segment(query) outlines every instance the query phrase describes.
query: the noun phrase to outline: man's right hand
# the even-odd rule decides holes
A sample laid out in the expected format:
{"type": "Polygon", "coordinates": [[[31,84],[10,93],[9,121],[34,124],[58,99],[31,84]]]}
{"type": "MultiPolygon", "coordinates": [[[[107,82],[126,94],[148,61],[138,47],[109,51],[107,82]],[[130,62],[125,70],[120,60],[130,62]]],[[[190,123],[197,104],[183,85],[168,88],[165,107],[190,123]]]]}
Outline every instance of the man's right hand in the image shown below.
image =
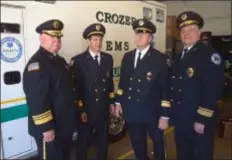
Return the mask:
{"type": "Polygon", "coordinates": [[[50,130],[43,133],[43,140],[46,142],[52,142],[55,138],[55,131],[54,130],[50,130]]]}
{"type": "Polygon", "coordinates": [[[117,117],[121,117],[122,112],[122,108],[120,104],[116,104],[115,106],[115,110],[114,115],[117,117]]]}
{"type": "Polygon", "coordinates": [[[86,113],[84,111],[82,114],[81,112],[80,118],[81,122],[85,123],[86,121],[87,123],[88,118],[86,113]]]}

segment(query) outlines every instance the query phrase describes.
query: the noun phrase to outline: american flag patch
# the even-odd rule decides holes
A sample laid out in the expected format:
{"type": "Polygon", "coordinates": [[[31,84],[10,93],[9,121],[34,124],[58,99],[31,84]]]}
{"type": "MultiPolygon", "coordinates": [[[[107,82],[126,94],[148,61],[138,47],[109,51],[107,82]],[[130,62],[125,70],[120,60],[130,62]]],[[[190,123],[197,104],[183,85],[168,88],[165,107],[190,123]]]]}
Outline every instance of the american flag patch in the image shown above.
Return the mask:
{"type": "Polygon", "coordinates": [[[28,67],[28,71],[33,71],[41,69],[39,67],[39,63],[37,62],[35,63],[31,63],[28,67]]]}

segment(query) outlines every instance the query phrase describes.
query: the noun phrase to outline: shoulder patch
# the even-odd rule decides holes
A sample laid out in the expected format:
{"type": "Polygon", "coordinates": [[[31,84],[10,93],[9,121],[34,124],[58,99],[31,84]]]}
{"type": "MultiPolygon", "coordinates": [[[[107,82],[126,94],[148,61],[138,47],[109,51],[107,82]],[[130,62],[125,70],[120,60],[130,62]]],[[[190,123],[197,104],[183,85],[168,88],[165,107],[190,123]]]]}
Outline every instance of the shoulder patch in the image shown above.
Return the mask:
{"type": "Polygon", "coordinates": [[[221,64],[221,58],[219,54],[217,53],[215,53],[211,55],[211,60],[214,64],[219,65],[221,64]]]}
{"type": "Polygon", "coordinates": [[[32,63],[28,65],[28,71],[32,71],[39,70],[40,69],[39,64],[38,62],[34,62],[36,63],[32,63]]]}

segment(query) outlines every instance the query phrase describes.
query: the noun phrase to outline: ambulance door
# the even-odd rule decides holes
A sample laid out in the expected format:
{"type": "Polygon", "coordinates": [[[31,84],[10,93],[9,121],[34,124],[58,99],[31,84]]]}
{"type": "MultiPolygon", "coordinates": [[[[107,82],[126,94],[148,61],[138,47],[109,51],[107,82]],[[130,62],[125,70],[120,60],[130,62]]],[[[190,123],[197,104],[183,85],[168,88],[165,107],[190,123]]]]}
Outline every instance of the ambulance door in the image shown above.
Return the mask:
{"type": "Polygon", "coordinates": [[[28,153],[32,150],[32,137],[28,133],[28,111],[22,86],[22,76],[26,61],[25,60],[24,36],[23,15],[23,8],[17,8],[1,5],[1,110],[1,115],[0,119],[1,123],[1,139],[3,150],[3,159],[13,158],[17,158],[28,153]]]}

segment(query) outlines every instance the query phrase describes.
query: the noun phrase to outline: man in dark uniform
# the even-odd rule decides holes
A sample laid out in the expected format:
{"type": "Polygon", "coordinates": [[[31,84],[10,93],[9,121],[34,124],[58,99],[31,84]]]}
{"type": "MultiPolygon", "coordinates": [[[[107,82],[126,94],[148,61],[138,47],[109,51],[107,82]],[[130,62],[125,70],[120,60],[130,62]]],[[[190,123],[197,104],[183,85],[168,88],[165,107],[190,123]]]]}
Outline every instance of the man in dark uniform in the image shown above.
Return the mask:
{"type": "Polygon", "coordinates": [[[184,46],[183,52],[178,56],[173,63],[171,77],[171,98],[173,122],[175,126],[175,138],[177,149],[177,155],[178,159],[213,159],[213,147],[216,124],[216,118],[218,114],[217,104],[216,103],[219,98],[223,85],[224,72],[223,69],[223,62],[219,53],[209,46],[204,44],[200,41],[201,29],[204,23],[202,17],[196,13],[189,11],[187,11],[180,14],[177,18],[177,26],[180,31],[180,36],[184,46]]]}
{"type": "Polygon", "coordinates": [[[59,20],[49,20],[43,23],[36,28],[36,32],[40,34],[40,47],[36,53],[32,56],[27,64],[23,74],[23,87],[26,97],[29,113],[29,133],[34,137],[38,147],[39,155],[41,159],[69,159],[72,142],[72,136],[75,129],[75,124],[76,118],[75,118],[77,106],[75,104],[75,100],[73,90],[71,73],[68,69],[68,66],[66,62],[58,53],[61,47],[61,42],[63,23],[59,20]]]}
{"type": "Polygon", "coordinates": [[[77,85],[80,100],[79,101],[79,108],[80,116],[78,129],[77,154],[77,159],[87,159],[87,155],[89,142],[94,131],[96,135],[97,159],[107,159],[108,135],[108,122],[109,112],[114,110],[114,99],[113,76],[113,60],[112,56],[106,53],[101,51],[102,47],[102,43],[105,32],[105,28],[102,24],[94,23],[89,26],[84,30],[83,35],[84,39],[88,39],[88,49],[82,53],[72,58],[70,64],[74,74],[77,85]]]}
{"type": "Polygon", "coordinates": [[[154,145],[155,159],[165,159],[164,151],[163,130],[168,128],[168,108],[170,108],[170,104],[168,94],[169,90],[168,83],[168,69],[167,60],[164,54],[153,48],[149,45],[152,39],[152,34],[156,33],[156,28],[153,23],[145,19],[139,19],[133,23],[133,29],[135,32],[136,49],[125,54],[122,61],[119,88],[117,93],[115,113],[118,117],[119,113],[123,113],[124,118],[128,125],[129,132],[132,145],[134,151],[137,159],[148,159],[147,152],[147,146],[146,141],[148,133],[152,140],[154,145]]]}

